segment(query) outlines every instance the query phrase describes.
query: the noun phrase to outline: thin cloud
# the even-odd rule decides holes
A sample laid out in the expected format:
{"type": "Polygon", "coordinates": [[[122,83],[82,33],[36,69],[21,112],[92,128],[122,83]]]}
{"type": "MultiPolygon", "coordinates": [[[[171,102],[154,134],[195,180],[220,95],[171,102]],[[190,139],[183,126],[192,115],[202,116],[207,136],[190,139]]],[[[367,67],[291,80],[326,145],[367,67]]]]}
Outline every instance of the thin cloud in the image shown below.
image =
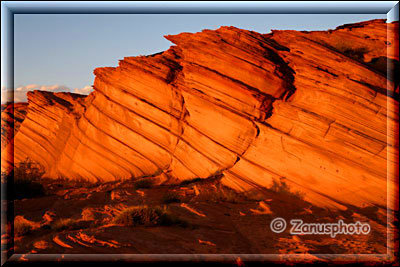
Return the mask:
{"type": "Polygon", "coordinates": [[[25,86],[19,87],[14,90],[17,92],[26,92],[34,90],[39,90],[53,92],[61,92],[70,91],[70,88],[66,87],[68,86],[61,85],[55,84],[57,85],[52,85],[48,86],[44,85],[31,84],[25,86]]]}
{"type": "Polygon", "coordinates": [[[27,97],[26,93],[29,91],[37,90],[53,92],[70,92],[70,88],[66,87],[68,86],[61,85],[55,84],[57,85],[51,85],[47,86],[47,85],[30,84],[28,85],[19,87],[14,90],[14,102],[27,102],[27,97]]]}
{"type": "Polygon", "coordinates": [[[73,92],[79,94],[83,94],[87,95],[93,91],[93,90],[92,86],[86,86],[82,88],[75,88],[73,92]]]}
{"type": "MultiPolygon", "coordinates": [[[[72,92],[72,90],[68,87],[63,85],[46,85],[30,84],[28,85],[19,87],[14,90],[14,102],[27,102],[27,92],[35,90],[38,90],[52,92],[72,92]]],[[[86,86],[82,88],[75,88],[73,91],[74,93],[83,94],[89,94],[94,89],[90,86],[86,86]]],[[[7,96],[10,91],[12,91],[13,90],[8,90],[3,87],[2,90],[2,103],[7,101],[7,97],[3,97],[3,96],[7,96]]]]}

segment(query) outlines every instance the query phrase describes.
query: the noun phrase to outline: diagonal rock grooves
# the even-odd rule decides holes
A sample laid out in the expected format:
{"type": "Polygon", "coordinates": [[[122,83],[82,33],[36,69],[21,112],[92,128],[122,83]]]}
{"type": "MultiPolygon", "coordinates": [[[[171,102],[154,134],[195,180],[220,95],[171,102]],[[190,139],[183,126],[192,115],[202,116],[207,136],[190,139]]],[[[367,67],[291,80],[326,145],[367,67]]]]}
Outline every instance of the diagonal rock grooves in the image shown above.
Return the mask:
{"type": "Polygon", "coordinates": [[[395,187],[395,168],[398,164],[397,158],[398,100],[386,95],[386,89],[398,93],[394,82],[377,71],[374,59],[384,57],[398,61],[398,54],[387,51],[396,43],[387,41],[387,30],[397,30],[398,23],[387,24],[379,20],[323,32],[274,31],[270,34],[262,34],[230,27],[222,27],[216,31],[206,30],[199,33],[184,33],[165,37],[175,44],[169,50],[149,56],[127,57],[120,61],[118,67],[95,69],[94,92],[84,98],[75,95],[38,92],[29,95],[29,112],[14,139],[16,162],[29,157],[46,167],[46,176],[97,181],[107,181],[160,174],[161,180],[171,182],[196,178],[206,178],[223,171],[222,183],[239,191],[250,191],[256,188],[267,188],[275,180],[285,181],[291,188],[304,194],[306,200],[316,205],[333,208],[343,208],[347,205],[362,207],[371,205],[386,207],[386,176],[395,187]]]}
{"type": "MultiPolygon", "coordinates": [[[[294,92],[293,79],[294,81],[293,71],[274,50],[276,49],[265,46],[259,39],[258,43],[266,50],[261,55],[270,60],[277,66],[273,73],[285,80],[284,84],[286,89],[282,94],[282,96],[286,96],[290,95],[294,92]]],[[[266,95],[263,99],[260,108],[266,113],[259,118],[253,118],[262,122],[272,115],[272,104],[275,99],[274,97],[268,94],[264,94],[257,89],[243,83],[239,80],[226,76],[211,69],[206,69],[213,72],[217,75],[224,76],[229,79],[230,79],[236,83],[241,84],[250,90],[256,93],[266,95]]],[[[179,67],[175,68],[170,74],[171,78],[167,82],[175,87],[178,91],[185,90],[184,77],[184,72],[185,68],[180,64],[179,67]],[[177,77],[181,75],[181,79],[177,77]]],[[[181,134],[178,137],[178,141],[173,151],[171,159],[171,164],[174,157],[174,153],[179,143],[182,139],[182,136],[186,125],[190,127],[185,120],[186,115],[190,117],[190,114],[185,107],[185,98],[183,95],[182,100],[182,109],[180,121],[183,125],[181,134]]],[[[247,147],[240,154],[236,154],[236,159],[233,163],[218,170],[214,173],[220,173],[231,168],[239,161],[241,156],[245,153],[257,137],[260,131],[257,125],[253,122],[253,126],[256,130],[256,134],[247,147]]],[[[187,61],[181,51],[174,49],[174,54],[176,57],[178,65],[179,64],[184,61],[187,65],[187,61]]],[[[263,37],[259,36],[261,40],[265,41],[263,37]]],[[[236,111],[230,109],[231,112],[237,113],[236,111]]],[[[226,41],[222,39],[223,42],[227,43],[226,41]]],[[[192,63],[195,65],[200,66],[194,63],[192,63]]],[[[207,68],[204,65],[203,68],[207,68]]],[[[198,176],[200,175],[194,174],[198,176]]]]}

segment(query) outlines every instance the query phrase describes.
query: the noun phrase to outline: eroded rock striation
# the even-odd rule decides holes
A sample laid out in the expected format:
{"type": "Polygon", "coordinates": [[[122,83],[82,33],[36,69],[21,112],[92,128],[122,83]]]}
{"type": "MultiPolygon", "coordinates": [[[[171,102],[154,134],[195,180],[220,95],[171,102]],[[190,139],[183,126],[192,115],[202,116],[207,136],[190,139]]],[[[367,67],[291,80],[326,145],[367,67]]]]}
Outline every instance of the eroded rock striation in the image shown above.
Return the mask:
{"type": "Polygon", "coordinates": [[[28,94],[28,113],[14,140],[16,162],[28,157],[44,166],[47,177],[106,181],[158,175],[164,182],[172,183],[195,178],[207,178],[223,173],[222,182],[238,191],[261,192],[275,181],[288,185],[292,190],[303,193],[305,200],[319,206],[344,209],[346,205],[387,207],[387,183],[394,187],[398,162],[398,83],[391,71],[388,75],[385,65],[398,65],[398,45],[395,34],[391,40],[387,32],[397,33],[398,22],[387,24],[383,19],[360,23],[341,26],[334,30],[318,32],[278,31],[265,34],[230,27],[166,36],[174,45],[167,51],[149,56],[127,57],[119,61],[118,67],[95,68],[94,91],[87,97],[65,93],[52,93],[36,91],[28,94]]]}
{"type": "Polygon", "coordinates": [[[26,116],[28,104],[26,103],[6,103],[1,105],[1,148],[2,154],[1,161],[2,171],[9,172],[13,162],[12,158],[13,152],[13,139],[25,117],[26,116]]]}
{"type": "Polygon", "coordinates": [[[18,130],[21,124],[25,118],[27,112],[27,108],[28,104],[26,103],[8,103],[1,105],[1,127],[2,131],[1,136],[1,147],[2,151],[7,146],[10,141],[12,141],[15,134],[18,130]]]}
{"type": "Polygon", "coordinates": [[[23,161],[27,159],[38,163],[45,169],[47,177],[60,177],[57,167],[60,157],[65,145],[69,140],[71,131],[75,122],[84,110],[84,102],[87,96],[69,93],[54,93],[42,91],[33,91],[28,93],[28,107],[26,115],[23,119],[23,122],[15,133],[15,138],[6,146],[7,152],[13,151],[13,157],[7,156],[2,157],[2,169],[10,169],[10,165],[23,161]]]}

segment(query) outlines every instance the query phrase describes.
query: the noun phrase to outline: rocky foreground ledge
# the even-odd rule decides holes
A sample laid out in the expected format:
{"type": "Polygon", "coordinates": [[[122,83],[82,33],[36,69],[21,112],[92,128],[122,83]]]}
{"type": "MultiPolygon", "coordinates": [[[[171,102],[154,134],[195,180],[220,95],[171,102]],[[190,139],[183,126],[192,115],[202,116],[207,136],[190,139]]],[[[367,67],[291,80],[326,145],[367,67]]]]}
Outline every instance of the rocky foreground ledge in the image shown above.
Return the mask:
{"type": "MultiPolygon", "coordinates": [[[[260,194],[274,183],[280,183],[303,195],[305,200],[318,206],[345,210],[346,206],[387,208],[387,188],[395,187],[398,164],[398,82],[392,72],[387,73],[386,66],[398,66],[398,42],[393,34],[398,32],[398,22],[386,23],[383,19],[341,26],[334,30],[310,32],[280,31],[264,34],[230,27],[166,36],[174,45],[167,51],[149,56],[127,57],[119,61],[119,67],[95,68],[94,91],[88,97],[69,93],[53,93],[38,91],[28,93],[28,109],[26,117],[13,138],[1,152],[14,151],[15,163],[28,158],[41,164],[49,178],[83,179],[96,182],[103,182],[140,177],[157,176],[160,182],[172,184],[196,178],[208,178],[223,174],[222,183],[238,191],[260,194]]],[[[3,157],[2,170],[10,169],[11,158],[3,157]]]]}

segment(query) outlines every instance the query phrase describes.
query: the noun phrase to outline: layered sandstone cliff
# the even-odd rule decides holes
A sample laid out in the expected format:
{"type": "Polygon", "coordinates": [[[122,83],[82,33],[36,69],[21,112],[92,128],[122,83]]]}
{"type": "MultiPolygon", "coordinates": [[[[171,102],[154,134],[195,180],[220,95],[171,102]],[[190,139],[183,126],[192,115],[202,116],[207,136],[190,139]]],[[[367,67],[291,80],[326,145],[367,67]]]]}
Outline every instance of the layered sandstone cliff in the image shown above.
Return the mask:
{"type": "MultiPolygon", "coordinates": [[[[9,150],[2,157],[2,169],[10,169],[10,165],[23,161],[27,159],[38,163],[45,168],[46,176],[51,177],[58,177],[57,166],[58,159],[64,148],[64,145],[68,142],[71,130],[74,124],[74,120],[78,119],[84,108],[83,104],[86,96],[68,93],[55,93],[40,91],[28,92],[28,104],[26,117],[22,118],[23,122],[18,128],[15,128],[15,135],[14,140],[10,142],[5,149],[9,150]]],[[[14,118],[17,118],[16,111],[14,107],[14,118]]]]}
{"type": "Polygon", "coordinates": [[[3,152],[3,150],[13,138],[15,134],[18,130],[21,124],[25,118],[27,112],[27,108],[28,104],[26,103],[9,103],[5,104],[2,104],[1,107],[1,149],[3,152]]]}
{"type": "Polygon", "coordinates": [[[7,103],[1,105],[1,148],[2,154],[1,161],[2,171],[8,172],[12,169],[13,157],[13,139],[15,135],[18,131],[21,124],[25,118],[27,111],[28,103],[7,103]]]}
{"type": "Polygon", "coordinates": [[[163,181],[171,183],[194,178],[207,178],[223,173],[222,182],[239,191],[261,192],[278,181],[304,194],[306,200],[322,207],[343,208],[347,205],[387,207],[387,186],[396,186],[396,172],[398,165],[398,80],[382,66],[398,64],[397,39],[386,33],[397,33],[398,23],[387,24],[382,19],[358,24],[341,26],[334,30],[322,32],[274,31],[268,35],[229,27],[195,33],[184,33],[165,37],[176,45],[166,51],[151,56],[127,57],[120,61],[118,67],[99,68],[95,70],[94,91],[87,97],[64,93],[49,93],[36,91],[28,95],[29,103],[28,114],[14,139],[16,162],[29,158],[40,163],[46,170],[46,176],[55,178],[84,179],[100,182],[156,175],[163,181]]]}

